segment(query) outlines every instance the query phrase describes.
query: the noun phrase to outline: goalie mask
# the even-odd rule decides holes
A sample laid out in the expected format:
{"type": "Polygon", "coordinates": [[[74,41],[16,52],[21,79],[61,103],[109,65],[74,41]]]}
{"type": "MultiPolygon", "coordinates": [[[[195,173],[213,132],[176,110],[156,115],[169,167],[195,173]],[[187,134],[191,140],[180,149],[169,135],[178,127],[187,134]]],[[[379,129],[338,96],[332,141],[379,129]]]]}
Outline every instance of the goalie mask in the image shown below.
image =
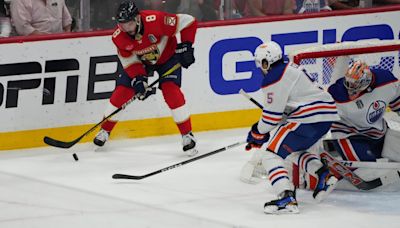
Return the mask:
{"type": "Polygon", "coordinates": [[[359,61],[353,61],[355,62],[351,63],[345,75],[344,85],[347,89],[350,96],[355,96],[357,95],[364,90],[367,89],[370,84],[372,80],[372,74],[368,66],[365,62],[359,61]]]}
{"type": "Polygon", "coordinates": [[[282,50],[280,46],[275,42],[271,41],[266,43],[265,43],[258,46],[255,51],[255,62],[257,67],[261,69],[264,74],[267,74],[268,71],[271,67],[271,65],[281,59],[282,59],[282,50]]]}

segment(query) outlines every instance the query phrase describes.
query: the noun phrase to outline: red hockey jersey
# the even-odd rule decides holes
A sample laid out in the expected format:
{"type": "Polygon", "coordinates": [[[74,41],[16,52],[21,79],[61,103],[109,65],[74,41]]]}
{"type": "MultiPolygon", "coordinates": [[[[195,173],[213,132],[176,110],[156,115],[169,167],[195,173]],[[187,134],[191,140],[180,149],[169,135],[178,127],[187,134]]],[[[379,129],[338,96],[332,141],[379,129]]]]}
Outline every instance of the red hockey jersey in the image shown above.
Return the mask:
{"type": "Polygon", "coordinates": [[[118,26],[111,37],[118,50],[118,54],[120,61],[128,75],[132,78],[136,77],[138,75],[146,75],[145,65],[161,65],[164,63],[174,55],[177,44],[176,34],[180,33],[182,42],[188,41],[194,43],[195,35],[197,28],[197,22],[195,18],[186,14],[171,14],[159,11],[148,10],[140,11],[141,21],[144,29],[143,34],[140,40],[136,40],[121,29],[118,26]]]}

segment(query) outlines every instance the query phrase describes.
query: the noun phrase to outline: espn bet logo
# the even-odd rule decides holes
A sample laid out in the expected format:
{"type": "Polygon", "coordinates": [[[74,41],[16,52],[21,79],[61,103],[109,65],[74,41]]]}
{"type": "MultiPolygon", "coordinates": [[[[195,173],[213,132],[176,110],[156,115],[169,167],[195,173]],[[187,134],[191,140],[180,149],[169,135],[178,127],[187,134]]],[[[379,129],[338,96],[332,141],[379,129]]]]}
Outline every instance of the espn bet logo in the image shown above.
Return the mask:
{"type": "Polygon", "coordinates": [[[112,91],[100,92],[95,92],[95,84],[98,82],[111,81],[115,81],[119,72],[123,69],[116,55],[106,56],[90,57],[89,63],[88,72],[81,72],[79,60],[75,59],[46,60],[43,65],[39,62],[34,61],[5,64],[0,64],[0,107],[11,108],[17,108],[19,100],[24,98],[20,95],[25,90],[37,89],[42,90],[41,105],[50,105],[55,103],[55,94],[64,93],[63,102],[68,103],[78,102],[78,93],[86,93],[86,101],[92,100],[107,99],[111,96],[112,91]],[[118,66],[115,72],[107,74],[96,74],[96,68],[103,63],[113,63],[114,61],[118,66]],[[88,83],[84,87],[87,91],[79,91],[79,83],[88,83]],[[62,88],[65,92],[57,91],[62,88]],[[59,84],[63,84],[63,86],[55,86],[59,84]],[[83,76],[88,77],[83,80],[83,76]]]}

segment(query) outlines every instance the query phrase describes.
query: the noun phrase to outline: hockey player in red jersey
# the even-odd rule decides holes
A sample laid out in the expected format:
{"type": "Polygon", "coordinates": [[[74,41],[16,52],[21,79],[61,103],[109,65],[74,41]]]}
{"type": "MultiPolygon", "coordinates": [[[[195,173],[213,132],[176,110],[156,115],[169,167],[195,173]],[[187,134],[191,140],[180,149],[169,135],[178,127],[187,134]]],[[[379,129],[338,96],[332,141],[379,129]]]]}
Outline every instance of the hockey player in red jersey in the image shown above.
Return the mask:
{"type": "MultiPolygon", "coordinates": [[[[144,100],[153,93],[153,89],[148,87],[147,78],[150,72],[156,72],[161,76],[178,64],[185,68],[187,68],[195,62],[193,45],[197,28],[197,22],[195,18],[189,15],[183,14],[171,14],[163,12],[150,10],[139,10],[133,1],[129,0],[121,3],[118,9],[116,19],[118,24],[112,36],[112,40],[117,48],[119,58],[124,70],[117,80],[117,85],[109,101],[110,102],[104,114],[105,117],[134,97],[140,100],[144,100]],[[175,36],[179,32],[181,36],[181,42],[178,44],[175,36]]],[[[186,105],[184,95],[180,89],[181,83],[181,68],[180,67],[168,75],[161,77],[159,83],[159,87],[166,103],[170,109],[174,120],[182,136],[183,151],[191,157],[197,153],[196,146],[196,141],[192,133],[190,115],[186,105]]],[[[114,118],[106,121],[102,124],[101,129],[94,139],[94,143],[99,146],[103,146],[108,139],[111,132],[118,120],[114,118]]]]}

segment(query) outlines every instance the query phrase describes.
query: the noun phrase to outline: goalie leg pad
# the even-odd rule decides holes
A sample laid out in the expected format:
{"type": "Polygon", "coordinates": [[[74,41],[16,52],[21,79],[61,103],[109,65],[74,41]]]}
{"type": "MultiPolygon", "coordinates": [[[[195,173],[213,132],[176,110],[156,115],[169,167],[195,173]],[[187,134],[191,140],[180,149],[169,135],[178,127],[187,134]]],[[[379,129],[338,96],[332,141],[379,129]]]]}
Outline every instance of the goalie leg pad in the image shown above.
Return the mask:
{"type": "Polygon", "coordinates": [[[387,158],[393,161],[400,162],[400,150],[398,142],[400,141],[400,132],[392,129],[388,129],[385,136],[383,148],[382,153],[382,157],[387,158]]]}
{"type": "Polygon", "coordinates": [[[255,149],[257,150],[253,150],[251,159],[242,167],[240,175],[240,180],[243,182],[250,184],[256,184],[260,182],[261,182],[262,178],[266,178],[267,174],[265,169],[263,165],[262,164],[262,155],[263,151],[260,149],[255,149]]]}
{"type": "Polygon", "coordinates": [[[382,150],[384,143],[384,138],[378,139],[372,139],[367,137],[361,136],[352,136],[352,137],[334,140],[325,140],[328,142],[324,142],[325,149],[335,155],[335,152],[341,156],[343,160],[352,161],[374,161],[377,159],[382,157],[381,152],[382,154],[382,150]]]}

